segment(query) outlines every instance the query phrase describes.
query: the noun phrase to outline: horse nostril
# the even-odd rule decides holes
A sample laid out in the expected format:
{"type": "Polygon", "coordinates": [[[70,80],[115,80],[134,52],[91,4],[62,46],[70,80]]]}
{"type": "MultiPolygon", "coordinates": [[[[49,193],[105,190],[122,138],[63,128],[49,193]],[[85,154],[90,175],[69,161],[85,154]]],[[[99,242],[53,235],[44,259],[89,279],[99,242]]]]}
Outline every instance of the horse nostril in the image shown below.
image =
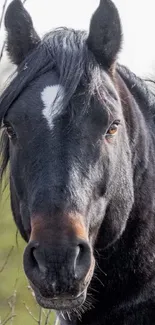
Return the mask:
{"type": "Polygon", "coordinates": [[[75,278],[78,280],[80,280],[85,277],[88,272],[89,269],[91,264],[91,250],[89,244],[85,241],[81,241],[78,245],[76,249],[76,254],[74,264],[74,268],[75,278]]]}
{"type": "Polygon", "coordinates": [[[45,258],[43,252],[42,253],[39,249],[35,248],[34,248],[32,252],[33,256],[33,257],[35,260],[38,267],[38,268],[42,274],[45,274],[47,270],[47,267],[45,265],[45,258]]]}
{"type": "Polygon", "coordinates": [[[25,251],[24,256],[24,260],[26,259],[27,262],[23,264],[28,265],[28,269],[30,267],[32,269],[38,270],[43,276],[47,270],[47,269],[45,265],[45,256],[43,251],[42,251],[38,242],[33,241],[29,243],[25,251]]]}

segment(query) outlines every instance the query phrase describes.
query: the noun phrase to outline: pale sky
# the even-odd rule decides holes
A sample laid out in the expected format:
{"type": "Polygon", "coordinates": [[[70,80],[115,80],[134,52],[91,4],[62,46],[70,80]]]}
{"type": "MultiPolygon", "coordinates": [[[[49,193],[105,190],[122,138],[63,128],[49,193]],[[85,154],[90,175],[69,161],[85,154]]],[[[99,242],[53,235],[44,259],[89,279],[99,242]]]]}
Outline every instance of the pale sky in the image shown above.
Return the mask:
{"type": "MultiPolygon", "coordinates": [[[[119,57],[119,61],[127,66],[136,73],[142,76],[155,72],[155,0],[114,0],[119,10],[122,21],[124,37],[123,49],[119,57]]],[[[39,34],[41,35],[53,28],[61,26],[65,26],[75,28],[88,30],[91,15],[99,4],[99,0],[27,0],[25,6],[30,13],[34,22],[34,25],[39,34]]],[[[4,32],[3,28],[0,32],[0,49],[4,39],[4,32]]],[[[1,11],[4,0],[0,0],[0,13],[1,11]]],[[[0,73],[3,69],[3,60],[0,65],[0,73]]],[[[9,4],[10,0],[8,0],[9,4]]]]}

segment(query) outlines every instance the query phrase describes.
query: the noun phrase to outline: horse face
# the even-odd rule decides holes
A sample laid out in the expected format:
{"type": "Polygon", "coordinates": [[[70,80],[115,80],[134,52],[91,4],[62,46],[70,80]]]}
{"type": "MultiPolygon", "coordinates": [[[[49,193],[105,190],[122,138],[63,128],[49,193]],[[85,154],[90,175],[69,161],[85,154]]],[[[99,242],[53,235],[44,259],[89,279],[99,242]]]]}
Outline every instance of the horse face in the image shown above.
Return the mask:
{"type": "MultiPolygon", "coordinates": [[[[118,44],[113,43],[113,47],[106,47],[104,63],[107,69],[103,66],[99,68],[100,58],[94,45],[94,20],[92,20],[88,42],[85,46],[96,56],[96,65],[102,81],[100,85],[101,89],[90,93],[90,85],[94,83],[94,74],[88,79],[81,79],[66,106],[65,101],[67,90],[61,82],[57,69],[44,73],[29,84],[13,103],[4,118],[4,124],[9,140],[10,171],[11,204],[16,223],[23,236],[28,242],[24,255],[24,268],[27,276],[35,292],[37,300],[43,307],[58,309],[71,309],[83,303],[86,297],[87,289],[94,272],[94,264],[93,247],[98,240],[97,236],[99,229],[102,229],[102,247],[106,248],[120,237],[125,227],[132,203],[133,190],[132,181],[130,148],[120,101],[109,71],[117,51],[118,44]]],[[[11,47],[10,53],[15,63],[19,62],[19,54],[11,47]]],[[[35,43],[30,38],[32,45],[26,48],[32,49],[35,43]]],[[[115,13],[115,8],[109,6],[109,10],[115,13]]],[[[9,19],[9,11],[6,16],[7,26],[9,19]]],[[[107,1],[107,5],[112,3],[107,1]]]]}

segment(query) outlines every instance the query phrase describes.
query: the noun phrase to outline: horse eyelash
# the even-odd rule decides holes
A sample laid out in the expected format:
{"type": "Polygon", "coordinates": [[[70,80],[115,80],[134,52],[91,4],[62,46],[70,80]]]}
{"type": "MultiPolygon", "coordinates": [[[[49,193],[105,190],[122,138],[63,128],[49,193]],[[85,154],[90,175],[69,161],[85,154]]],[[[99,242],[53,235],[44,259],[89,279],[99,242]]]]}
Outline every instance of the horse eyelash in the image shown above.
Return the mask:
{"type": "Polygon", "coordinates": [[[114,120],[111,124],[110,126],[114,124],[121,125],[121,120],[114,120]]]}

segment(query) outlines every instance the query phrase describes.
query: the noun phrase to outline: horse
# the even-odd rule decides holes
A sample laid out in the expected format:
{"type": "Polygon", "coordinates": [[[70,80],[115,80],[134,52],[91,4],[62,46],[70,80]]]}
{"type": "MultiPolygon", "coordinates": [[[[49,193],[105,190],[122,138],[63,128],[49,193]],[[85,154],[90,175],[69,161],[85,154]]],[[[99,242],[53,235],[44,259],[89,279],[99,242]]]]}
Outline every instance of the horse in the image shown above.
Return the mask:
{"type": "Polygon", "coordinates": [[[16,225],[27,244],[23,256],[24,269],[39,305],[45,308],[56,310],[61,324],[84,325],[155,325],[155,138],[155,96],[146,83],[118,61],[119,52],[122,46],[122,27],[118,11],[112,0],[101,0],[90,21],[89,31],[75,30],[63,27],[52,30],[41,39],[34,28],[32,19],[20,0],[13,0],[8,6],[5,16],[6,40],[8,55],[17,68],[0,97],[1,152],[1,181],[9,165],[9,180],[12,212],[16,225]]]}

